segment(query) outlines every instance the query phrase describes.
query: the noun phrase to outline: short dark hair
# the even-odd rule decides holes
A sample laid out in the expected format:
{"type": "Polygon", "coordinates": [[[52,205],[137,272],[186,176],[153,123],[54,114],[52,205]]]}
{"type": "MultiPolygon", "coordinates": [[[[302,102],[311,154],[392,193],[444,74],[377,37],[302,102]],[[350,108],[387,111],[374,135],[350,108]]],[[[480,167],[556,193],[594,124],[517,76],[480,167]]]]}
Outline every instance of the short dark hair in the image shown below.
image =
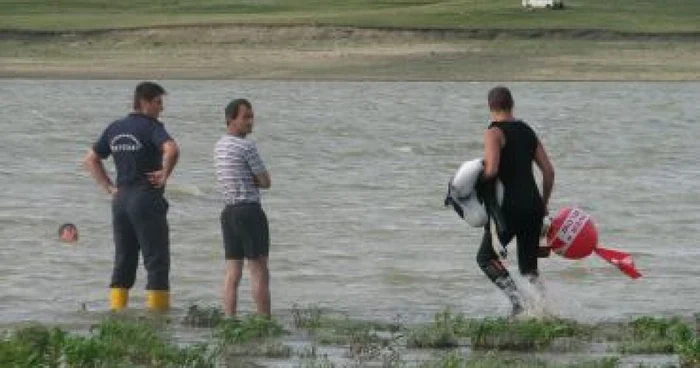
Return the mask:
{"type": "Polygon", "coordinates": [[[72,223],[64,223],[59,227],[58,232],[59,237],[61,236],[64,231],[70,228],[77,229],[76,225],[72,223]]]}
{"type": "Polygon", "coordinates": [[[225,116],[226,124],[228,127],[230,119],[234,119],[238,116],[240,109],[240,105],[245,105],[248,109],[252,109],[252,105],[248,100],[243,98],[242,98],[232,100],[226,107],[225,110],[225,116]]]}
{"type": "Polygon", "coordinates": [[[140,104],[141,100],[151,101],[160,96],[166,94],[165,89],[157,83],[144,81],[138,84],[134,91],[134,96],[133,105],[134,109],[138,109],[140,104]]]}
{"type": "Polygon", "coordinates": [[[502,86],[498,86],[493,88],[489,91],[488,98],[488,104],[491,111],[505,111],[509,112],[513,110],[514,102],[512,95],[510,91],[507,87],[502,86]]]}

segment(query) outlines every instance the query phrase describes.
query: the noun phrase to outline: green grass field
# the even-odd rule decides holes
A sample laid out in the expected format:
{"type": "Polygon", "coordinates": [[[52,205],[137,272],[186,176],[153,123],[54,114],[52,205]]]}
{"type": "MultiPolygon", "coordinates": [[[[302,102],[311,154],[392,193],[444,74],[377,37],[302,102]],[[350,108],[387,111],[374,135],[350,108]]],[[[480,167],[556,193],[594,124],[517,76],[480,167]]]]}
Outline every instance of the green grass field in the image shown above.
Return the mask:
{"type": "Polygon", "coordinates": [[[564,0],[565,10],[539,9],[527,12],[521,5],[521,0],[153,0],[110,1],[104,0],[0,0],[0,77],[57,78],[201,78],[392,80],[656,80],[680,81],[698,80],[700,40],[700,0],[564,0]],[[426,29],[470,30],[466,32],[424,31],[426,29]],[[108,32],[72,32],[81,30],[104,30],[108,32]]]}
{"type": "Polygon", "coordinates": [[[184,0],[117,1],[96,0],[0,0],[0,30],[70,30],[103,29],[189,24],[311,24],[377,27],[427,27],[481,29],[585,29],[647,33],[700,32],[700,0],[564,0],[565,10],[548,10],[524,11],[519,0],[461,0],[457,1],[419,0],[184,0]]]}

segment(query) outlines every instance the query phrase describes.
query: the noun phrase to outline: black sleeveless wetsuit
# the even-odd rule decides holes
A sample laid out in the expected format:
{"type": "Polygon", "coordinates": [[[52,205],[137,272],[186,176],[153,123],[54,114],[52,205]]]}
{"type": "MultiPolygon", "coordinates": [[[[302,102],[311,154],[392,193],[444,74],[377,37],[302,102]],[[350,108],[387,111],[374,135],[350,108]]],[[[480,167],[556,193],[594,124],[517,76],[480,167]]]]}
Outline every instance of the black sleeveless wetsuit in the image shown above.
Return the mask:
{"type": "MultiPolygon", "coordinates": [[[[521,274],[537,276],[538,272],[537,259],[537,252],[542,225],[545,212],[545,207],[534,177],[532,168],[536,150],[539,141],[534,131],[525,123],[521,121],[508,121],[506,122],[493,122],[489,125],[489,129],[501,129],[505,138],[505,144],[501,149],[498,176],[504,187],[504,193],[501,210],[505,223],[505,230],[499,228],[499,236],[504,247],[515,237],[517,241],[518,264],[521,274]]],[[[507,272],[501,264],[493,248],[489,225],[487,223],[481,245],[477,255],[477,262],[491,280],[495,282],[500,277],[507,276],[507,272]]]]}

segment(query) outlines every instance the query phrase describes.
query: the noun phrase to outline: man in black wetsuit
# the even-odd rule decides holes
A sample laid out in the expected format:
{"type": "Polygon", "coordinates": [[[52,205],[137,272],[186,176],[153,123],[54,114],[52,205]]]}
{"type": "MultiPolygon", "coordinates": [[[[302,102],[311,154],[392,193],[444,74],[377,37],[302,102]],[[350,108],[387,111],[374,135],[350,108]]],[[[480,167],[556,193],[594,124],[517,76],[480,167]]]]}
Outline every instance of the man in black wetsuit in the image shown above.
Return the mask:
{"type": "MultiPolygon", "coordinates": [[[[529,125],[513,116],[514,101],[508,88],[500,86],[492,89],[487,96],[492,121],[484,134],[484,171],[481,180],[483,186],[492,186],[497,177],[503,183],[504,195],[500,208],[503,222],[498,229],[498,238],[504,247],[515,237],[517,241],[518,266],[521,274],[535,281],[538,276],[538,250],[540,234],[554,182],[554,169],[540,140],[529,125]],[[533,174],[532,165],[534,160],[543,175],[543,192],[541,196],[533,174]]],[[[476,261],[489,279],[505,292],[513,306],[512,315],[521,314],[523,308],[519,294],[513,280],[493,249],[491,230],[487,223],[476,261]]]]}

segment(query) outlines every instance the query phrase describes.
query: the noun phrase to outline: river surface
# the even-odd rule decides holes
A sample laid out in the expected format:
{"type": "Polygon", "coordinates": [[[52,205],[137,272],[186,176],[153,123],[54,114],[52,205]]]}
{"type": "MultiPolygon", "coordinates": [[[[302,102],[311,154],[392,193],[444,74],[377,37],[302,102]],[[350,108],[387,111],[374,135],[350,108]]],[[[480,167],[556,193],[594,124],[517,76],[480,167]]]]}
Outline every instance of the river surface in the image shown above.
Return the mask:
{"type": "MultiPolygon", "coordinates": [[[[424,321],[446,306],[472,317],[507,315],[508,301],[483,275],[474,261],[482,231],[470,227],[442,204],[447,183],[461,162],[481,156],[483,131],[487,123],[486,95],[493,83],[418,83],[235,81],[160,81],[168,91],[162,121],[181,147],[181,159],[165,191],[170,203],[173,315],[182,315],[191,304],[219,305],[224,256],[218,220],[223,201],[216,189],[212,157],[214,143],[225,131],[223,108],[232,98],[246,97],[253,103],[256,117],[253,136],[273,179],[273,187],[262,195],[270,223],[273,311],[282,314],[295,304],[320,306],[359,318],[388,320],[398,315],[409,321],[424,321]]],[[[594,216],[604,246],[631,252],[643,277],[634,281],[595,255],[575,262],[555,255],[540,262],[547,290],[547,311],[586,322],[646,315],[692,315],[700,304],[700,226],[699,83],[610,83],[508,83],[515,95],[517,116],[529,122],[542,139],[557,170],[551,210],[577,204],[594,216]]],[[[0,324],[13,324],[25,320],[79,322],[82,310],[105,312],[113,252],[109,200],[80,165],[84,154],[108,123],[128,112],[134,81],[1,80],[0,85],[0,231],[0,324]],[[57,242],[57,227],[64,222],[77,223],[81,240],[73,246],[57,242]]],[[[143,309],[144,270],[140,267],[130,306],[143,309]]],[[[245,314],[253,309],[246,275],[241,287],[240,310],[245,314]]],[[[111,159],[105,164],[113,174],[111,159]]],[[[516,259],[508,259],[511,270],[516,259]]]]}

